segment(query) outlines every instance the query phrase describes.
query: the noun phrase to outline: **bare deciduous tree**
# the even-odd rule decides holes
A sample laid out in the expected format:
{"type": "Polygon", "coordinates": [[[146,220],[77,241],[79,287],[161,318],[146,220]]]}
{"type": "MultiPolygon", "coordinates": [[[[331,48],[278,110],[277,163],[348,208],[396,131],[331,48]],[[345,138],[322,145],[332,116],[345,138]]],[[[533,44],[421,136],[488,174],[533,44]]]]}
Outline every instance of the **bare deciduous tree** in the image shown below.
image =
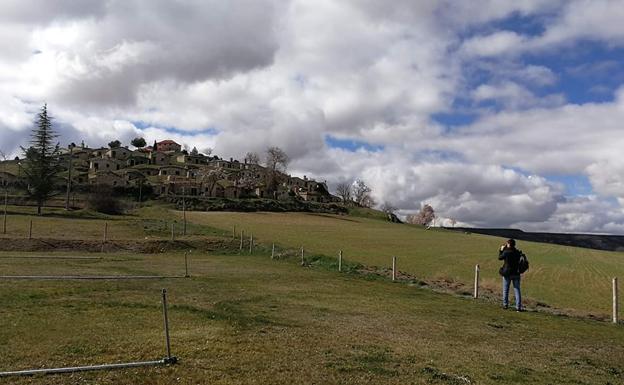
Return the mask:
{"type": "Polygon", "coordinates": [[[376,201],[368,194],[364,196],[364,197],[359,204],[363,207],[369,208],[373,207],[376,203],[376,201]]]}
{"type": "Polygon", "coordinates": [[[266,185],[267,191],[271,194],[275,193],[279,184],[284,176],[289,162],[289,157],[280,147],[268,147],[266,155],[266,185]]]}
{"type": "Polygon", "coordinates": [[[425,204],[421,210],[416,214],[411,214],[406,217],[406,221],[411,224],[416,224],[426,226],[430,225],[435,219],[435,212],[433,208],[429,204],[425,204]]]}
{"type": "Polygon", "coordinates": [[[354,182],[352,188],[353,200],[359,205],[365,207],[371,207],[375,203],[370,194],[371,190],[365,183],[365,182],[359,179],[354,182]]]}
{"type": "Polygon", "coordinates": [[[384,202],[380,208],[382,212],[386,213],[387,214],[393,214],[397,209],[395,206],[388,202],[384,202]]]}
{"type": "Polygon", "coordinates": [[[244,160],[246,163],[253,164],[259,164],[260,160],[260,156],[255,152],[247,152],[244,158],[244,160]]]}
{"type": "Polygon", "coordinates": [[[214,189],[218,181],[224,178],[224,172],[217,170],[208,170],[210,171],[200,173],[199,177],[203,184],[208,195],[211,196],[214,189]]]}
{"type": "Polygon", "coordinates": [[[347,182],[340,182],[336,187],[336,193],[342,200],[344,204],[351,202],[352,198],[351,184],[347,182]]]}

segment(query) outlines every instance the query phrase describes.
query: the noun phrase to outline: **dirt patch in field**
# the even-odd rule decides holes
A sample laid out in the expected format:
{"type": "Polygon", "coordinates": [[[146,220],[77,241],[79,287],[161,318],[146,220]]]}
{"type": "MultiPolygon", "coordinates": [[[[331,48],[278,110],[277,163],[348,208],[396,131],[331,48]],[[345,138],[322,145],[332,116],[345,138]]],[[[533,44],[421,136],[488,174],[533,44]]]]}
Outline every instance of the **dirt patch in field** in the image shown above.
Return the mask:
{"type": "Polygon", "coordinates": [[[44,252],[61,251],[108,252],[161,253],[180,250],[195,250],[209,252],[217,251],[226,252],[237,250],[236,245],[237,242],[216,238],[207,238],[199,240],[177,240],[173,241],[163,240],[118,240],[105,242],[92,240],[42,239],[44,238],[32,239],[4,239],[0,238],[0,251],[44,252]]]}

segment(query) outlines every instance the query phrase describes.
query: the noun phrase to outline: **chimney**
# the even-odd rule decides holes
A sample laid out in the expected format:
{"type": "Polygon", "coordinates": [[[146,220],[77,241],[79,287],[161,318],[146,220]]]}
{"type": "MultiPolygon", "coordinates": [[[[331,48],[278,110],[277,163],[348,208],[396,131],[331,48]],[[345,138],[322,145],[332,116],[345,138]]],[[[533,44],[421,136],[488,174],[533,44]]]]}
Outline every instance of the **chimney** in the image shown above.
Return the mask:
{"type": "Polygon", "coordinates": [[[231,156],[230,161],[231,162],[233,162],[233,158],[231,156]]]}

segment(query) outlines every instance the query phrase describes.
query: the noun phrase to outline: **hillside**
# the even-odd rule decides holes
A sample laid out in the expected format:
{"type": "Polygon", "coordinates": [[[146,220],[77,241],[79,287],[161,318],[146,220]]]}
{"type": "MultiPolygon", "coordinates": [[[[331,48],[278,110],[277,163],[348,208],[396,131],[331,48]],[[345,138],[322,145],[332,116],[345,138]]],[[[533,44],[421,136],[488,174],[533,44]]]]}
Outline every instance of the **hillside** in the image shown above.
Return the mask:
{"type": "Polygon", "coordinates": [[[17,250],[27,244],[34,252],[0,251],[2,275],[109,275],[173,276],[152,280],[28,280],[0,279],[0,303],[3,309],[0,337],[1,371],[156,359],[163,357],[162,314],[159,304],[160,288],[168,288],[173,353],[181,359],[175,366],[28,378],[0,378],[0,384],[54,384],[77,383],[118,384],[246,384],[252,382],[278,384],[304,383],[351,384],[491,384],[618,383],[624,377],[624,328],[590,319],[552,316],[554,310],[537,306],[536,298],[560,309],[573,301],[570,313],[604,315],[609,308],[609,290],[593,283],[622,273],[622,254],[522,242],[523,247],[531,256],[533,265],[523,284],[531,308],[544,311],[521,313],[501,310],[498,301],[499,281],[494,251],[502,239],[384,222],[373,212],[364,210],[353,216],[305,213],[188,213],[187,235],[182,235],[182,213],[162,205],[141,208],[125,216],[111,216],[85,211],[46,210],[45,217],[31,216],[32,208],[9,207],[8,235],[0,235],[0,250],[17,250]],[[476,261],[483,267],[483,298],[475,301],[467,293],[476,261]],[[399,256],[400,281],[392,284],[387,270],[392,255],[399,256]],[[239,230],[254,234],[256,247],[250,255],[246,235],[243,253],[239,251],[239,230]],[[185,270],[183,251],[190,250],[189,267],[191,278],[181,278],[185,270]],[[337,249],[344,250],[344,273],[337,272],[337,249]],[[301,267],[298,246],[305,246],[306,267],[301,267]],[[277,242],[275,260],[270,259],[272,242],[277,242]],[[104,228],[107,232],[106,248],[100,249],[104,228]],[[30,220],[33,224],[33,239],[27,239],[30,220]],[[175,241],[170,240],[171,224],[175,231],[175,241]]]}
{"type": "Polygon", "coordinates": [[[526,232],[516,229],[501,229],[479,228],[445,228],[452,231],[469,232],[507,238],[513,238],[526,241],[547,243],[600,250],[613,251],[624,251],[624,236],[616,235],[586,234],[550,233],[536,232],[526,232]]]}
{"type": "MultiPolygon", "coordinates": [[[[339,250],[343,250],[346,259],[369,266],[391,267],[391,256],[398,256],[398,268],[403,272],[418,279],[455,286],[465,286],[462,291],[470,291],[475,264],[480,264],[483,287],[494,293],[499,293],[500,279],[498,272],[501,263],[497,260],[497,249],[505,239],[477,234],[468,234],[438,229],[426,230],[419,226],[396,224],[361,217],[295,213],[208,213],[195,212],[186,214],[191,222],[231,231],[235,225],[238,232],[243,229],[246,234],[253,233],[258,242],[273,243],[294,248],[302,246],[310,252],[335,257],[339,250]]],[[[610,252],[530,242],[519,242],[519,246],[530,258],[531,268],[524,278],[523,293],[537,303],[584,314],[604,315],[609,314],[611,307],[611,278],[615,276],[624,277],[624,253],[610,252]]]]}
{"type": "MultiPolygon", "coordinates": [[[[109,241],[118,241],[116,246],[111,242],[107,245],[111,250],[129,248],[138,250],[154,248],[162,239],[169,240],[173,224],[177,239],[189,241],[198,237],[231,235],[235,226],[238,239],[241,229],[248,235],[253,232],[255,240],[268,247],[275,242],[279,248],[299,249],[303,245],[308,255],[316,254],[336,258],[339,250],[343,251],[345,260],[367,266],[383,274],[391,265],[392,256],[398,257],[398,267],[408,280],[418,280],[431,286],[443,286],[459,293],[470,293],[473,279],[474,265],[479,264],[481,268],[481,279],[484,292],[497,297],[500,290],[498,271],[497,249],[504,239],[478,234],[468,234],[440,229],[427,230],[418,226],[391,223],[376,219],[373,212],[363,211],[354,216],[307,213],[270,213],[188,212],[188,237],[180,237],[182,229],[182,213],[160,205],[143,208],[125,216],[109,216],[82,210],[68,213],[61,209],[48,209],[48,214],[42,217],[31,217],[32,208],[10,206],[7,236],[0,235],[0,250],[52,250],[71,246],[53,241],[57,239],[82,243],[86,249],[98,250],[106,225],[109,241]],[[27,241],[30,220],[33,220],[33,241],[27,241]],[[89,247],[84,240],[91,240],[93,244],[89,247]]],[[[524,278],[523,293],[533,307],[550,307],[574,314],[606,318],[611,310],[611,277],[624,277],[624,253],[611,252],[520,241],[519,246],[530,258],[531,268],[524,278]]]]}

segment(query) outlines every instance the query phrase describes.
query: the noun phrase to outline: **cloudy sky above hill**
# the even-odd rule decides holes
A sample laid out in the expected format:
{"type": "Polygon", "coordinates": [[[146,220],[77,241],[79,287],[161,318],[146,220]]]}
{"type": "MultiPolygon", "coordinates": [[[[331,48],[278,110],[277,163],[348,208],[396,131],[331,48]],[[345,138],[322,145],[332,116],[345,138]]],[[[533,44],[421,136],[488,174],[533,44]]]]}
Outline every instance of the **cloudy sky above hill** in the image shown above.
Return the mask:
{"type": "Polygon", "coordinates": [[[27,141],[36,111],[47,101],[63,144],[82,139],[90,146],[101,146],[116,138],[125,143],[139,135],[148,141],[169,138],[200,150],[211,148],[223,158],[240,157],[248,151],[261,152],[272,144],[282,147],[291,158],[290,172],[328,180],[330,187],[341,181],[361,178],[371,186],[378,202],[390,201],[404,214],[418,210],[424,202],[432,205],[441,218],[456,218],[460,223],[481,226],[510,226],[530,230],[624,233],[624,23],[624,3],[620,0],[509,0],[436,1],[324,0],[204,0],[200,1],[138,0],[3,0],[0,4],[0,150],[15,155],[27,141]]]}

